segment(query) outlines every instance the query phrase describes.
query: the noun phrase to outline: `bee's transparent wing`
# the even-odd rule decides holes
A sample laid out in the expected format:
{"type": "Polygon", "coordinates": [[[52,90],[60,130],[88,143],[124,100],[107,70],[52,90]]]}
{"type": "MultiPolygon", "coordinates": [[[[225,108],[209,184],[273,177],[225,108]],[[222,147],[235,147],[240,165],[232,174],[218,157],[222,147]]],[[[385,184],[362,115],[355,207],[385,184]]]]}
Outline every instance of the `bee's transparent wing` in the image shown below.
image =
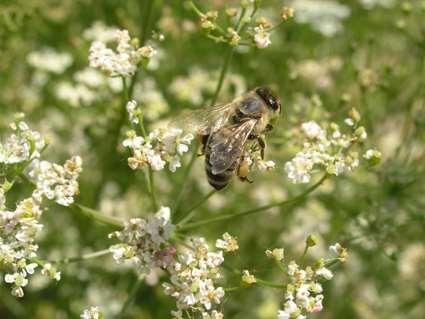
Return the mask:
{"type": "Polygon", "coordinates": [[[186,131],[195,133],[204,134],[209,134],[216,131],[220,128],[226,124],[229,118],[234,111],[236,105],[234,101],[230,103],[217,105],[212,107],[206,107],[201,109],[184,111],[178,116],[169,123],[169,127],[176,128],[180,128],[186,131]]]}
{"type": "Polygon", "coordinates": [[[245,144],[257,121],[256,119],[250,119],[240,124],[223,127],[211,135],[208,142],[208,146],[211,150],[209,161],[212,167],[211,172],[215,175],[222,173],[231,167],[240,157],[243,153],[245,144]]]}

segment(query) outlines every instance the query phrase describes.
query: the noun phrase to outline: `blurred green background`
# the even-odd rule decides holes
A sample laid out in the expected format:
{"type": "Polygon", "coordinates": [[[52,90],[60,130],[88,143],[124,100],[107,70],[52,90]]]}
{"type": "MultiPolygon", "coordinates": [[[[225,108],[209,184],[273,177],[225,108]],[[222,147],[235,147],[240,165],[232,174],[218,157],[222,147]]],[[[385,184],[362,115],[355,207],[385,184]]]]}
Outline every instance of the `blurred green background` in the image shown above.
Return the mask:
{"type": "MultiPolygon", "coordinates": [[[[423,318],[425,311],[425,188],[424,159],[425,144],[425,1],[351,0],[339,2],[339,9],[320,15],[314,1],[263,1],[260,14],[273,19],[282,5],[293,5],[298,16],[311,12],[306,24],[292,18],[272,34],[272,45],[263,50],[253,49],[237,50],[219,100],[226,101],[257,85],[270,85],[280,94],[283,106],[282,119],[270,138],[267,157],[276,161],[278,169],[271,173],[255,174],[253,184],[234,183],[226,190],[213,196],[201,209],[198,218],[234,212],[294,196],[305,188],[289,182],[282,167],[295,153],[296,126],[308,120],[342,122],[349,109],[356,106],[369,133],[368,143],[377,147],[383,154],[382,164],[372,169],[361,168],[351,174],[331,179],[303,202],[268,213],[211,225],[191,231],[213,240],[226,231],[239,238],[240,252],[226,260],[234,269],[251,269],[261,277],[277,281],[279,273],[264,256],[264,249],[283,246],[288,256],[295,256],[302,251],[304,238],[313,232],[320,237],[320,243],[312,256],[321,257],[326,253],[327,245],[338,241],[348,248],[350,259],[336,271],[336,278],[325,286],[325,309],[314,318],[423,318]]],[[[75,153],[83,157],[84,163],[78,202],[118,217],[142,216],[151,212],[142,174],[127,167],[127,152],[119,145],[129,124],[121,117],[122,106],[119,84],[106,81],[104,86],[94,88],[81,82],[77,74],[88,67],[87,55],[91,40],[89,31],[96,21],[113,28],[125,28],[138,37],[155,30],[164,34],[165,40],[156,46],[159,53],[146,72],[140,72],[133,96],[145,109],[148,127],[152,129],[184,108],[195,108],[207,104],[213,94],[226,47],[207,39],[199,30],[197,17],[180,1],[154,1],[150,23],[144,23],[149,1],[87,0],[1,0],[0,5],[0,134],[4,134],[15,112],[26,112],[29,124],[49,138],[49,147],[44,156],[49,160],[61,162],[75,153]],[[31,54],[48,48],[70,56],[69,66],[57,72],[31,62],[31,54]]],[[[62,266],[62,281],[54,284],[34,275],[22,301],[15,299],[3,281],[0,287],[0,318],[76,318],[88,305],[98,305],[108,318],[116,318],[137,276],[129,267],[116,265],[109,256],[62,266]]],[[[41,257],[54,260],[107,248],[111,243],[106,236],[112,230],[64,208],[53,205],[43,217],[43,234],[39,241],[41,257]]],[[[227,318],[274,318],[283,301],[282,291],[255,287],[228,294],[223,306],[227,318]]],[[[165,279],[159,272],[151,275],[138,292],[127,318],[168,318],[174,300],[164,295],[158,283],[165,279]]],[[[161,205],[171,205],[180,189],[185,172],[184,166],[174,174],[164,171],[156,175],[157,194],[161,205]]],[[[198,159],[192,169],[181,207],[188,207],[211,190],[204,176],[202,159],[198,159]]],[[[223,11],[226,6],[237,5],[237,1],[196,1],[202,8],[223,11]]],[[[31,191],[22,185],[13,189],[12,198],[22,198],[31,191]]],[[[227,284],[237,283],[239,276],[229,273],[226,278],[227,284]]]]}

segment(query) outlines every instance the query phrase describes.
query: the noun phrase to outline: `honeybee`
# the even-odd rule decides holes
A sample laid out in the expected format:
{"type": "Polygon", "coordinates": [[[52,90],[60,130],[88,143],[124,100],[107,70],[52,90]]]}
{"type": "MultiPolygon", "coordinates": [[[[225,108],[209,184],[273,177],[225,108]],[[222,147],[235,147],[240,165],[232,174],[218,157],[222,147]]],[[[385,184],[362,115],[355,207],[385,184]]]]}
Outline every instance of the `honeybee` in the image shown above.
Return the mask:
{"type": "Polygon", "coordinates": [[[270,132],[281,111],[280,99],[267,87],[259,87],[248,92],[229,103],[195,111],[183,117],[183,124],[186,129],[197,133],[201,142],[201,155],[205,154],[205,169],[209,184],[217,190],[224,188],[235,174],[243,181],[248,181],[249,166],[245,154],[249,154],[248,149],[259,148],[262,160],[264,157],[264,151],[266,146],[264,138],[266,133],[270,132]]]}

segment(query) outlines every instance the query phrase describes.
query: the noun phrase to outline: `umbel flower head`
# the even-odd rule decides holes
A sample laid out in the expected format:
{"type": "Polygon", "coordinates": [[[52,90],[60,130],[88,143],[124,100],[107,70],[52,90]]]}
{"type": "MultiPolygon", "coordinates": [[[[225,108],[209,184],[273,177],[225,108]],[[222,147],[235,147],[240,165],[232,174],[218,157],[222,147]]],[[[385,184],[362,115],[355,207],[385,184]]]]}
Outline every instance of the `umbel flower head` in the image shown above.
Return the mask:
{"type": "Polygon", "coordinates": [[[164,168],[167,163],[170,171],[175,172],[177,168],[181,167],[180,157],[189,150],[189,146],[194,137],[192,134],[183,134],[183,130],[176,128],[171,128],[167,129],[158,129],[153,131],[145,138],[138,136],[135,131],[131,131],[127,132],[127,138],[123,142],[123,146],[130,148],[132,156],[128,158],[128,164],[133,169],[140,169],[148,165],[152,170],[157,171],[164,169],[164,168]]]}
{"type": "Polygon", "coordinates": [[[329,250],[336,255],[336,258],[326,260],[320,259],[312,265],[303,268],[293,260],[286,265],[286,273],[289,280],[285,290],[284,304],[284,308],[278,311],[277,319],[290,319],[294,318],[301,319],[305,319],[308,314],[322,311],[323,307],[322,303],[324,298],[323,293],[322,281],[331,280],[334,276],[331,270],[326,266],[338,261],[345,262],[347,255],[346,249],[342,247],[338,242],[334,245],[330,246],[329,250]]]}
{"type": "Polygon", "coordinates": [[[17,121],[11,124],[10,127],[13,133],[7,137],[4,141],[0,143],[0,164],[7,164],[5,165],[17,164],[27,162],[40,157],[40,153],[46,145],[45,141],[38,132],[30,130],[27,124],[21,120],[24,115],[22,114],[16,114],[17,121]]]}
{"type": "Polygon", "coordinates": [[[170,282],[164,283],[163,287],[166,294],[176,298],[177,311],[172,312],[173,318],[182,318],[182,313],[187,311],[194,312],[199,312],[203,318],[224,318],[221,313],[214,309],[216,305],[220,304],[223,299],[225,293],[223,287],[216,287],[216,281],[221,278],[220,267],[224,260],[223,251],[214,252],[210,251],[209,247],[204,238],[200,237],[190,239],[188,245],[189,249],[178,255],[178,260],[168,268],[170,275],[170,282]]]}
{"type": "Polygon", "coordinates": [[[174,229],[174,225],[170,221],[170,208],[166,207],[161,207],[159,211],[154,215],[150,216],[146,219],[138,218],[133,218],[125,222],[123,230],[114,232],[109,235],[110,238],[117,238],[121,243],[114,245],[109,248],[116,262],[121,263],[128,261],[132,262],[135,266],[139,274],[149,274],[152,269],[159,267],[166,268],[173,260],[175,253],[175,248],[168,242],[174,229]]]}
{"type": "Polygon", "coordinates": [[[29,173],[30,178],[35,182],[36,188],[33,193],[33,197],[38,199],[41,202],[43,196],[50,200],[53,200],[59,204],[64,206],[68,206],[74,202],[74,196],[79,193],[78,177],[82,170],[82,160],[80,156],[75,156],[68,160],[67,160],[63,166],[46,161],[35,161],[32,169],[29,173]]]}
{"type": "Polygon", "coordinates": [[[117,45],[115,50],[108,48],[104,42],[96,41],[92,43],[89,52],[89,63],[91,67],[100,69],[110,76],[117,76],[130,77],[135,73],[140,62],[144,60],[147,62],[156,54],[156,50],[152,47],[148,45],[140,47],[138,47],[137,39],[131,39],[131,38],[127,30],[116,30],[115,41],[117,45]]]}
{"type": "MultiPolygon", "coordinates": [[[[348,133],[343,133],[338,125],[334,123],[329,124],[326,130],[312,120],[301,125],[301,131],[305,137],[305,140],[301,151],[297,153],[293,159],[285,164],[285,170],[290,180],[294,183],[307,183],[311,180],[311,175],[314,169],[320,167],[325,169],[327,173],[336,176],[352,170],[359,166],[359,157],[358,153],[352,150],[353,145],[365,141],[368,136],[364,127],[358,125],[361,116],[355,110],[350,113],[350,117],[345,120],[345,123],[348,127],[348,133]]],[[[372,157],[372,153],[369,150],[365,156],[366,160],[372,157]]]]}
{"type": "Polygon", "coordinates": [[[38,246],[35,243],[35,238],[43,226],[38,222],[42,214],[42,210],[37,202],[31,198],[26,199],[18,203],[17,208],[13,211],[8,211],[4,205],[5,197],[2,188],[0,191],[0,265],[4,268],[6,273],[4,277],[5,282],[12,285],[12,295],[19,297],[23,297],[24,293],[23,289],[28,283],[28,275],[33,274],[38,265],[32,261],[37,255],[38,246]]]}

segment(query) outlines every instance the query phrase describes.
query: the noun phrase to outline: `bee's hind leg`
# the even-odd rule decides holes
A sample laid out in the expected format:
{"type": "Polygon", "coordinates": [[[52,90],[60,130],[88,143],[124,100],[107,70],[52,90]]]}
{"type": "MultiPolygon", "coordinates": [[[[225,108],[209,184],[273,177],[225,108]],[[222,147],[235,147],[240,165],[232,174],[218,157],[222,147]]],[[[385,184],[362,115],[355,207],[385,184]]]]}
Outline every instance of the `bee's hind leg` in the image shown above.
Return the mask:
{"type": "Polygon", "coordinates": [[[253,179],[252,181],[248,176],[249,172],[249,166],[248,162],[244,159],[243,159],[237,168],[236,174],[238,177],[242,182],[246,182],[253,183],[253,179]]]}

